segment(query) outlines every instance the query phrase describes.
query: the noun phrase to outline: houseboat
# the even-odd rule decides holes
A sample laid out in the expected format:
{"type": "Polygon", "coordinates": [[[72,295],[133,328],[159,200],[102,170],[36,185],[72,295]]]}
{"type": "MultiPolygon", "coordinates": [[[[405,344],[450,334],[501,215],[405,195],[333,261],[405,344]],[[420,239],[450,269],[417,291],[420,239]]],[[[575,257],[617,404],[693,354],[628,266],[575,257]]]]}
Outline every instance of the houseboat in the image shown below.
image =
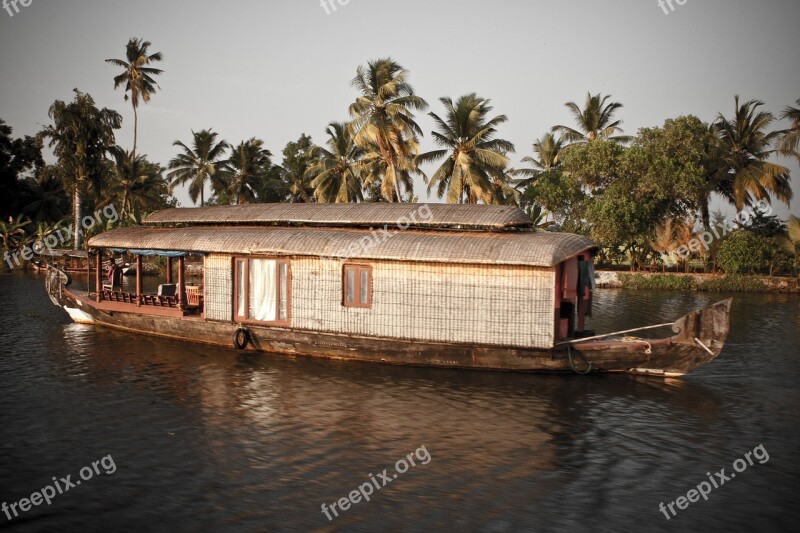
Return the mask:
{"type": "Polygon", "coordinates": [[[47,290],[54,303],[64,308],[75,322],[107,326],[133,332],[248,350],[397,364],[480,369],[552,372],[621,372],[668,377],[680,376],[718,357],[728,332],[730,299],[689,313],[672,323],[638,329],[673,328],[668,336],[645,338],[586,332],[584,320],[592,311],[594,243],[581,235],[536,231],[526,213],[511,205],[371,204],[262,204],[168,209],[149,216],[140,226],[115,229],[92,237],[88,242],[91,265],[89,291],[77,291],[67,286],[68,277],[53,267],[47,277],[47,290]],[[102,266],[120,252],[136,257],[136,291],[122,291],[114,273],[107,274],[102,266]],[[166,257],[165,281],[154,294],[142,291],[142,257],[166,257]],[[203,257],[203,285],[188,285],[185,274],[186,255],[203,257]]]}

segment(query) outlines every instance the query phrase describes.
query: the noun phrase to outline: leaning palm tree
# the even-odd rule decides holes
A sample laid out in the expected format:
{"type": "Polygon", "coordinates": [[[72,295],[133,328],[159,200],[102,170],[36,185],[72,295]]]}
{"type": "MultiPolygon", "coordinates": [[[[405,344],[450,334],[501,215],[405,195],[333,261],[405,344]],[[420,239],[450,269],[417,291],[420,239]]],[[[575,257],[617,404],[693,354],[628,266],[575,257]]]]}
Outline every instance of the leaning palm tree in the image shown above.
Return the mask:
{"type": "Polygon", "coordinates": [[[144,155],[135,155],[116,145],[111,152],[113,159],[113,183],[107,199],[120,207],[120,219],[133,221],[137,223],[141,221],[142,215],[161,207],[168,189],[163,174],[163,169],[160,165],[149,162],[144,155]]]}
{"type": "Polygon", "coordinates": [[[125,70],[114,78],[114,90],[125,83],[125,101],[131,100],[134,113],[134,140],[132,153],[135,157],[137,144],[138,126],[138,116],[137,111],[140,99],[147,103],[158,86],[153,77],[160,74],[164,71],[147,65],[163,60],[163,55],[159,52],[147,54],[151,43],[138,38],[131,38],[126,46],[126,59],[107,59],[106,62],[120,67],[125,70]]]}
{"type": "Polygon", "coordinates": [[[271,167],[271,152],[264,148],[262,140],[254,137],[246,141],[242,141],[237,147],[232,147],[229,158],[223,163],[222,167],[213,180],[216,190],[229,198],[234,205],[245,203],[252,203],[257,201],[259,187],[271,167]]]}
{"type": "Polygon", "coordinates": [[[593,95],[588,92],[583,110],[573,101],[568,102],[564,105],[572,112],[578,129],[574,129],[564,125],[557,125],[552,128],[553,133],[560,133],[565,140],[577,143],[591,142],[601,138],[621,142],[629,142],[630,136],[616,135],[622,132],[621,126],[622,120],[613,120],[614,113],[624,106],[620,103],[616,102],[605,103],[610,97],[610,94],[601,98],[601,94],[593,95]]]}
{"type": "Polygon", "coordinates": [[[735,95],[735,115],[729,119],[720,114],[713,126],[720,143],[722,168],[715,189],[739,210],[751,205],[757,200],[768,199],[771,195],[788,205],[793,196],[791,188],[789,171],[786,167],[767,161],[776,151],[772,148],[778,144],[781,132],[768,130],[775,118],[770,112],[758,110],[764,103],[754,99],[740,105],[739,95],[735,95]]]}
{"type": "Polygon", "coordinates": [[[217,141],[217,133],[208,129],[197,132],[192,131],[193,137],[192,149],[180,141],[175,141],[172,145],[180,147],[183,151],[170,161],[168,177],[170,179],[169,192],[173,192],[176,186],[189,183],[188,193],[195,204],[199,196],[201,208],[204,204],[204,191],[206,182],[214,177],[225,151],[229,148],[229,144],[223,140],[217,141]]]}
{"type": "Polygon", "coordinates": [[[316,201],[320,203],[342,203],[363,201],[363,193],[364,185],[362,179],[364,166],[361,160],[364,154],[363,150],[354,143],[347,124],[336,122],[331,122],[326,130],[329,137],[326,142],[328,149],[317,146],[312,148],[313,155],[317,158],[314,164],[307,170],[306,174],[311,181],[316,201]]]}
{"type": "Polygon", "coordinates": [[[561,137],[556,137],[551,133],[548,132],[534,142],[532,147],[536,157],[525,156],[521,161],[524,163],[530,164],[532,168],[523,168],[515,171],[516,175],[526,176],[524,178],[517,180],[517,187],[521,189],[533,183],[544,173],[549,172],[557,168],[561,163],[561,153],[565,146],[565,139],[561,137]]]}
{"type": "Polygon", "coordinates": [[[407,71],[389,57],[368,62],[367,67],[359,66],[352,84],[361,93],[348,110],[353,120],[350,125],[354,143],[363,149],[374,153],[373,177],[380,180],[382,196],[388,201],[402,201],[401,188],[405,188],[411,195],[413,191],[413,183],[408,175],[419,172],[415,160],[418,153],[418,139],[423,134],[414,119],[413,110],[424,111],[427,107],[425,100],[415,95],[413,88],[407,81],[407,71]]]}
{"type": "Polygon", "coordinates": [[[509,152],[514,152],[514,145],[507,140],[495,138],[497,126],[507,121],[505,114],[488,118],[492,108],[487,100],[472,93],[460,97],[455,103],[448,97],[440,98],[440,102],[445,106],[446,114],[443,118],[433,112],[429,113],[436,123],[437,130],[432,133],[434,142],[443,148],[420,155],[417,162],[424,163],[446,158],[428,181],[428,191],[435,188],[439,198],[446,196],[447,203],[504,203],[510,193],[510,178],[506,170],[509,152]]]}
{"type": "Polygon", "coordinates": [[[780,141],[779,147],[779,151],[782,155],[796,157],[800,161],[800,152],[797,151],[800,144],[800,98],[796,103],[798,107],[787,106],[782,114],[781,119],[787,119],[791,121],[791,125],[789,129],[783,131],[780,141]]]}

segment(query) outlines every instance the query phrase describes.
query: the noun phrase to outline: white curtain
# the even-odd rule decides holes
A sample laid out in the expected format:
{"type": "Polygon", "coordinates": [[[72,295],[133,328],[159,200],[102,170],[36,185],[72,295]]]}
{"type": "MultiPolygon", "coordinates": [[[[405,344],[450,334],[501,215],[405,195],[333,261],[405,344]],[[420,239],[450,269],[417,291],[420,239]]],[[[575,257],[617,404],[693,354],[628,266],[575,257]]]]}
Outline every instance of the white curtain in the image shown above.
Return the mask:
{"type": "Polygon", "coordinates": [[[262,321],[276,321],[276,261],[259,259],[251,259],[249,263],[249,318],[253,320],[262,321]]]}
{"type": "Polygon", "coordinates": [[[241,317],[245,317],[246,282],[245,277],[245,261],[236,261],[237,269],[237,316],[241,317]]]}

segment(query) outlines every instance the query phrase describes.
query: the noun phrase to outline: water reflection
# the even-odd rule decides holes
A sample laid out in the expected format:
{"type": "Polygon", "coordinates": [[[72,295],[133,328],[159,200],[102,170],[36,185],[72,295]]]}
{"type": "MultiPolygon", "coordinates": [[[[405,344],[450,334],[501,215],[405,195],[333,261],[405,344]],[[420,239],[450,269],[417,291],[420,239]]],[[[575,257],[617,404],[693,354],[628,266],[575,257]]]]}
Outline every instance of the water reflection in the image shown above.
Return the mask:
{"type": "MultiPolygon", "coordinates": [[[[8,329],[0,332],[0,376],[5,406],[1,411],[0,498],[12,502],[34,490],[53,475],[74,472],[88,461],[112,453],[119,471],[28,515],[17,527],[23,531],[136,526],[183,530],[229,530],[382,529],[419,531],[435,529],[496,530],[668,530],[672,527],[657,510],[658,502],[673,499],[702,480],[707,469],[722,467],[762,441],[773,459],[680,517],[686,529],[788,527],[800,476],[796,442],[800,362],[792,356],[800,342],[796,295],[736,295],[731,341],[717,361],[682,380],[657,380],[627,376],[556,376],[473,372],[358,364],[228,350],[127,334],[119,331],[73,324],[45,298],[40,281],[24,277],[0,279],[8,329]],[[424,443],[432,457],[329,524],[320,510],[321,502],[333,502],[424,443]]],[[[721,299],[726,295],[599,291],[592,328],[601,332],[670,320],[695,307],[721,299]]]]}

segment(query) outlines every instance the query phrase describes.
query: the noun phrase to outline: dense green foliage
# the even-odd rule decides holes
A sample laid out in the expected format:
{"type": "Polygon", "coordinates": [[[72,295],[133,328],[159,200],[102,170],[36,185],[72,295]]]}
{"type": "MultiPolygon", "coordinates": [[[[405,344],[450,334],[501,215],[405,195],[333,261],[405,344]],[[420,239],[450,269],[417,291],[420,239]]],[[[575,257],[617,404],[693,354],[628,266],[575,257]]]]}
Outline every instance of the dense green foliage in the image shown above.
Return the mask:
{"type": "Polygon", "coordinates": [[[751,274],[760,272],[765,265],[768,249],[764,240],[751,231],[741,230],[733,233],[726,238],[720,249],[718,261],[724,272],[731,274],[751,274]]]}
{"type": "Polygon", "coordinates": [[[624,264],[636,269],[694,270],[765,273],[799,272],[797,223],[759,214],[738,224],[708,210],[712,195],[723,198],[741,213],[777,200],[788,204],[792,197],[788,170],[773,161],[774,156],[797,157],[800,110],[787,106],[779,118],[791,124],[786,130],[773,129],[776,118],[757,100],[741,101],[736,95],[732,115],[719,114],[710,125],[691,115],[668,119],[660,126],[640,129],[635,135],[625,135],[620,116],[624,106],[609,95],[587,93],[583,106],[570,101],[565,104],[574,124],[554,126],[532,143],[532,154],[521,158],[521,168],[510,167],[514,146],[500,131],[509,117],[493,114],[489,99],[470,92],[456,99],[439,97],[444,112],[432,112],[434,150],[420,155],[419,144],[423,134],[415,115],[429,108],[410,83],[410,72],[390,57],[372,60],[355,68],[353,102],[342,110],[351,120],[329,123],[322,147],[305,134],[287,143],[276,159],[258,136],[232,144],[210,129],[194,132],[188,142],[175,141],[176,153],[166,168],[136,152],[138,107],[159,89],[155,79],[164,71],[152,67],[164,57],[149,51],[151,43],[135,37],[127,42],[124,58],[106,60],[123,70],[114,76],[114,88],[122,87],[134,110],[134,145],[130,153],[115,145],[114,132],[122,123],[117,111],[96,108],[90,95],[77,92],[73,102],[56,101],[50,109],[51,122],[37,137],[13,138],[11,129],[0,119],[0,183],[8,193],[0,199],[0,210],[9,240],[44,233],[70,213],[74,220],[101,203],[113,202],[122,213],[120,224],[135,223],[152,211],[178,203],[170,194],[178,187],[186,187],[193,203],[219,205],[264,202],[416,202],[413,177],[422,176],[430,192],[450,203],[518,204],[531,218],[537,228],[586,234],[600,245],[600,262],[624,264]],[[57,162],[44,166],[42,150],[46,140],[57,162]],[[698,235],[713,230],[714,238],[698,247],[698,235]],[[422,170],[433,164],[430,176],[422,170]]]}
{"type": "Polygon", "coordinates": [[[691,276],[683,275],[658,274],[646,276],[639,274],[619,274],[619,279],[623,288],[630,289],[665,290],[697,290],[697,285],[695,281],[691,276]]]}

